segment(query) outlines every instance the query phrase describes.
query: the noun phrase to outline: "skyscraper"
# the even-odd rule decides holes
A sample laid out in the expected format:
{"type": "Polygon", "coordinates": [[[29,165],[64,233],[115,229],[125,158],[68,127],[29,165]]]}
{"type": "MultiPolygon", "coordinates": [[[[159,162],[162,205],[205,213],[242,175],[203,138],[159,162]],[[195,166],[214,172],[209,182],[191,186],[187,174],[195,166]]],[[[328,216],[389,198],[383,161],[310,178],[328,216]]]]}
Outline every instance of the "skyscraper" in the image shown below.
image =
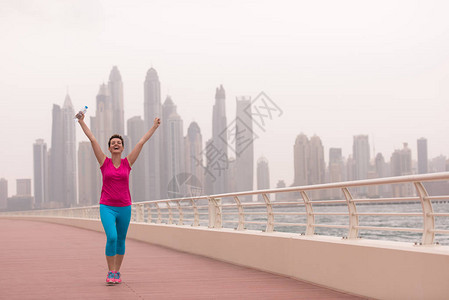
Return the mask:
{"type": "MultiPolygon", "coordinates": [[[[268,160],[264,157],[263,156],[258,159],[257,164],[257,190],[271,189],[270,188],[270,180],[269,167],[268,160]]],[[[263,201],[262,195],[259,195],[258,199],[260,200],[258,201],[263,201]]]]}
{"type": "Polygon", "coordinates": [[[8,183],[6,179],[2,178],[0,180],[0,210],[5,210],[7,207],[8,189],[8,183]]]}
{"type": "Polygon", "coordinates": [[[112,119],[113,121],[112,126],[112,130],[113,134],[119,134],[123,136],[125,134],[124,125],[124,108],[123,89],[123,85],[121,75],[116,65],[111,70],[109,78],[108,87],[112,108],[112,119]]]}
{"type": "Polygon", "coordinates": [[[212,126],[212,138],[206,144],[207,171],[206,182],[212,185],[206,188],[210,193],[214,194],[225,193],[228,187],[227,177],[228,171],[228,138],[225,102],[226,97],[224,88],[221,84],[220,87],[216,89],[215,98],[215,104],[213,105],[212,126]]]}
{"type": "Polygon", "coordinates": [[[210,195],[214,194],[214,182],[215,178],[213,173],[212,172],[213,164],[212,166],[212,161],[213,155],[215,155],[212,150],[213,148],[213,140],[212,138],[206,141],[205,154],[206,161],[205,162],[205,166],[204,177],[205,183],[204,185],[206,194],[210,195]]]}
{"type": "Polygon", "coordinates": [[[403,143],[403,149],[396,149],[393,153],[391,157],[391,166],[392,176],[399,176],[408,175],[412,174],[412,168],[411,151],[408,147],[408,143],[403,143]]]}
{"type": "Polygon", "coordinates": [[[349,155],[346,161],[346,180],[350,181],[355,180],[355,162],[352,156],[353,155],[349,155]]]}
{"type": "Polygon", "coordinates": [[[34,181],[34,185],[35,205],[40,208],[45,201],[47,201],[48,195],[48,169],[47,156],[48,158],[47,145],[43,139],[37,139],[33,146],[33,161],[34,181]]]}
{"type": "Polygon", "coordinates": [[[430,164],[431,168],[431,172],[444,172],[446,169],[446,160],[447,160],[446,156],[440,154],[440,155],[431,159],[430,164]]]}
{"type": "MultiPolygon", "coordinates": [[[[343,173],[344,167],[342,156],[342,149],[340,148],[330,148],[329,151],[329,182],[340,182],[344,181],[343,177],[343,173]]],[[[333,189],[329,191],[330,197],[332,199],[334,199],[341,198],[342,194],[340,189],[333,189]]]]}
{"type": "MultiPolygon", "coordinates": [[[[145,171],[145,177],[147,181],[145,185],[146,190],[144,195],[148,195],[148,200],[161,199],[161,189],[162,185],[160,180],[161,174],[162,143],[162,134],[156,131],[144,147],[145,171]]],[[[150,68],[147,73],[144,85],[144,112],[145,132],[153,126],[155,117],[161,117],[161,104],[160,83],[158,75],[154,68],[150,68]]],[[[166,122],[163,119],[162,122],[166,122]]]]}
{"type": "Polygon", "coordinates": [[[353,145],[353,157],[355,165],[354,174],[355,180],[367,179],[369,169],[370,157],[370,150],[369,146],[368,135],[358,135],[354,136],[353,145]]]}
{"type": "Polygon", "coordinates": [[[51,203],[53,201],[52,207],[63,206],[71,206],[77,204],[76,177],[76,150],[75,123],[73,120],[75,113],[69,95],[66,95],[62,109],[56,103],[53,107],[52,134],[51,148],[49,159],[50,165],[49,173],[50,181],[49,190],[51,203]]]}
{"type": "Polygon", "coordinates": [[[167,192],[166,197],[171,198],[178,198],[184,196],[185,183],[184,178],[179,176],[185,172],[184,151],[183,121],[175,110],[166,120],[168,129],[167,140],[167,145],[166,154],[168,159],[167,170],[166,168],[167,174],[168,184],[165,191],[167,192]]]}
{"type": "Polygon", "coordinates": [[[49,157],[50,166],[49,171],[49,187],[50,199],[53,207],[63,206],[63,199],[65,199],[64,186],[64,152],[63,129],[63,116],[61,108],[59,105],[54,104],[52,112],[52,130],[51,147],[49,157]]]}
{"type": "Polygon", "coordinates": [[[340,148],[330,148],[329,151],[329,182],[339,182],[343,181],[343,168],[342,149],[340,148]]]}
{"type": "Polygon", "coordinates": [[[427,139],[423,138],[418,139],[417,142],[418,165],[418,172],[419,174],[423,174],[428,173],[428,160],[427,143],[427,139]]]}
{"type": "MultiPolygon", "coordinates": [[[[148,195],[145,194],[145,182],[146,184],[145,175],[145,161],[143,157],[143,153],[141,153],[137,161],[132,166],[133,170],[130,177],[130,189],[132,200],[135,202],[144,201],[148,199],[148,195]]],[[[131,117],[127,122],[127,131],[129,140],[129,144],[127,147],[132,150],[139,141],[145,134],[144,127],[144,123],[143,119],[139,116],[131,117]]]]}
{"type": "Polygon", "coordinates": [[[112,103],[108,88],[104,83],[100,85],[98,93],[96,97],[96,112],[95,117],[91,117],[92,131],[98,142],[103,152],[108,156],[108,144],[109,138],[114,134],[113,127],[114,129],[113,108],[112,103]]]}
{"type": "Polygon", "coordinates": [[[192,191],[192,195],[200,195],[204,194],[204,167],[203,154],[202,152],[203,148],[201,131],[199,126],[196,122],[192,122],[189,127],[187,131],[187,135],[184,142],[185,148],[185,172],[194,176],[198,180],[199,184],[196,185],[195,191],[192,191]]]}
{"type": "MultiPolygon", "coordinates": [[[[375,158],[375,172],[379,178],[388,177],[390,176],[390,172],[389,172],[387,164],[382,154],[378,153],[375,158]]],[[[391,187],[388,185],[380,185],[379,188],[379,196],[382,197],[386,197],[391,195],[391,187]]]]}
{"type": "Polygon", "coordinates": [[[31,179],[27,179],[17,179],[16,181],[16,185],[17,189],[16,194],[18,196],[31,196],[31,179]]]}
{"type": "MultiPolygon", "coordinates": [[[[290,201],[293,199],[297,199],[296,192],[294,198],[291,198],[291,196],[295,193],[276,193],[275,196],[275,201],[284,201],[288,200],[290,201]]],[[[286,188],[286,185],[284,180],[280,180],[277,182],[276,189],[286,188]]]]}
{"type": "Polygon", "coordinates": [[[162,106],[162,119],[165,125],[161,127],[162,133],[162,147],[160,165],[161,163],[161,172],[160,176],[161,186],[161,198],[167,198],[168,186],[169,182],[172,178],[169,173],[170,157],[166,155],[168,151],[170,146],[170,142],[168,138],[170,131],[170,126],[168,126],[168,120],[171,115],[176,113],[177,108],[170,96],[167,96],[162,106]]]}
{"type": "MultiPolygon", "coordinates": [[[[237,191],[250,191],[254,189],[254,140],[251,107],[251,98],[240,97],[236,99],[236,121],[235,136],[236,168],[236,185],[237,191]]],[[[247,201],[251,201],[252,196],[243,196],[242,200],[247,201]]]]}
{"type": "Polygon", "coordinates": [[[100,172],[98,162],[95,156],[90,142],[86,141],[79,143],[78,154],[78,180],[79,196],[78,203],[83,206],[87,206],[92,205],[98,203],[100,197],[99,190],[97,187],[97,180],[96,178],[100,172]]]}
{"type": "MultiPolygon", "coordinates": [[[[109,138],[114,134],[113,127],[114,120],[113,117],[113,107],[108,86],[104,83],[99,86],[99,90],[96,96],[96,107],[95,116],[91,116],[90,120],[91,126],[91,130],[98,142],[104,154],[109,156],[108,144],[109,138]]],[[[92,191],[88,193],[94,195],[99,199],[101,192],[102,176],[98,169],[97,161],[95,158],[94,168],[86,170],[86,172],[92,172],[89,177],[92,178],[92,191]]],[[[83,153],[84,158],[90,160],[88,155],[83,153]]]]}
{"type": "Polygon", "coordinates": [[[309,184],[309,178],[310,174],[309,173],[310,153],[309,140],[305,134],[301,133],[297,137],[295,141],[294,148],[294,179],[293,186],[301,186],[309,184]]]}
{"type": "Polygon", "coordinates": [[[309,167],[309,179],[308,184],[320,184],[325,182],[325,170],[324,153],[324,149],[320,138],[315,134],[309,141],[310,156],[309,167]]]}
{"type": "Polygon", "coordinates": [[[69,96],[68,94],[65,99],[62,111],[63,113],[63,127],[64,167],[64,202],[66,206],[72,206],[77,204],[76,163],[76,146],[75,123],[73,119],[75,115],[75,112],[69,96]]]}
{"type": "MultiPolygon", "coordinates": [[[[236,159],[232,156],[228,158],[227,173],[227,184],[228,188],[227,192],[234,192],[237,190],[236,175],[236,159]]],[[[242,197],[239,197],[240,200],[246,200],[242,197]]]]}
{"type": "MultiPolygon", "coordinates": [[[[398,149],[394,151],[392,155],[390,160],[391,164],[391,176],[399,176],[408,175],[412,174],[412,168],[411,151],[408,147],[408,143],[403,143],[403,149],[398,149]]],[[[413,192],[413,188],[411,184],[401,184],[399,185],[395,185],[391,188],[393,188],[393,196],[397,197],[400,196],[410,196],[413,192]]]]}

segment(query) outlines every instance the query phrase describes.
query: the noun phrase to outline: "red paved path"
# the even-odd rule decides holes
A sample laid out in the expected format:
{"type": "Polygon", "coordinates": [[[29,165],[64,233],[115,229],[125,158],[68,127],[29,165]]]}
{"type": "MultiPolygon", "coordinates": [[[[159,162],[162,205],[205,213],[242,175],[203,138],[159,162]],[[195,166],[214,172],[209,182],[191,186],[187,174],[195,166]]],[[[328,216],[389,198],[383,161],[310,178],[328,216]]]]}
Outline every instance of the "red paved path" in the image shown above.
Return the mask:
{"type": "Polygon", "coordinates": [[[0,299],[360,299],[355,297],[292,279],[176,251],[130,239],[127,240],[127,251],[121,272],[124,281],[121,285],[107,286],[104,281],[107,272],[104,254],[105,235],[102,233],[61,225],[29,221],[0,219],[0,299]]]}

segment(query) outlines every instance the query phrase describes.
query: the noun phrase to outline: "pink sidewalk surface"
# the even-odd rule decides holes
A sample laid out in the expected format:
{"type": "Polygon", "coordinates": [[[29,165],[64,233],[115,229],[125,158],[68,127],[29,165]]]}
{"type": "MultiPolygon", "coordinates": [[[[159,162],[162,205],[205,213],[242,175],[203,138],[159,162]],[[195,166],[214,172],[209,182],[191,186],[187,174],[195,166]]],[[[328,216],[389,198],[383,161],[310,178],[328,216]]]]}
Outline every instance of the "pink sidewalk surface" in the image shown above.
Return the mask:
{"type": "Polygon", "coordinates": [[[361,299],[356,297],[285,277],[234,265],[149,244],[130,239],[127,240],[125,257],[121,271],[124,283],[108,287],[105,283],[107,271],[104,254],[105,234],[68,226],[40,222],[6,219],[0,218],[0,262],[1,268],[0,291],[0,299],[361,299]]]}

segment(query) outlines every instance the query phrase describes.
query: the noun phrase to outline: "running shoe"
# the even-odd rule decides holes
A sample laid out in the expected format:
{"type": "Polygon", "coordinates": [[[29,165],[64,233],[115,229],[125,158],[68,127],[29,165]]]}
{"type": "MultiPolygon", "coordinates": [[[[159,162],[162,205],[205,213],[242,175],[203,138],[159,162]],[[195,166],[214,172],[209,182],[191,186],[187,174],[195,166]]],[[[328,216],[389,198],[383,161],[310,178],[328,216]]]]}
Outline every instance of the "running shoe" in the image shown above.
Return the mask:
{"type": "Polygon", "coordinates": [[[115,282],[115,276],[114,272],[110,271],[109,271],[107,275],[106,282],[109,284],[114,284],[115,282]]]}
{"type": "Polygon", "coordinates": [[[116,271],[118,272],[114,272],[114,280],[116,281],[113,281],[117,284],[121,283],[122,281],[120,277],[120,272],[116,271]]]}

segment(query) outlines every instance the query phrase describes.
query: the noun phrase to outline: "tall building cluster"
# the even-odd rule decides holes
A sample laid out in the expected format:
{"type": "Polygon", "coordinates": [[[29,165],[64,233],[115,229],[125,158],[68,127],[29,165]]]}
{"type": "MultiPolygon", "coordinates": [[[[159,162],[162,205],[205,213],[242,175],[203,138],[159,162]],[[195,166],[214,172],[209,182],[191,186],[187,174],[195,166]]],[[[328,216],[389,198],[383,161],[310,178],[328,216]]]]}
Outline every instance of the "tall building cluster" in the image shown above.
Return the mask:
{"type": "MultiPolygon", "coordinates": [[[[264,157],[259,158],[255,166],[254,147],[253,114],[251,110],[251,97],[237,97],[235,118],[226,118],[226,92],[222,85],[216,88],[214,98],[210,102],[212,109],[212,136],[204,141],[198,123],[192,122],[186,127],[177,109],[176,100],[167,94],[162,104],[160,76],[154,68],[148,69],[143,84],[143,116],[134,116],[125,121],[124,114],[124,92],[122,79],[119,69],[114,65],[109,75],[108,83],[100,84],[95,100],[95,106],[86,121],[105,154],[109,156],[108,141],[113,134],[120,134],[124,139],[125,149],[123,154],[124,158],[152,126],[156,117],[162,118],[162,125],[145,145],[137,161],[132,167],[130,182],[131,195],[134,202],[246,191],[270,188],[269,161],[264,157]]],[[[51,141],[49,145],[42,139],[37,139],[33,146],[34,196],[31,195],[31,180],[18,179],[17,184],[18,190],[17,195],[8,198],[8,185],[5,179],[0,179],[0,210],[11,209],[52,208],[97,205],[101,192],[102,176],[90,142],[79,142],[77,147],[75,131],[77,125],[74,119],[75,112],[70,96],[66,95],[62,106],[53,104],[51,141]]],[[[417,162],[412,161],[412,153],[407,143],[393,152],[388,163],[381,153],[371,153],[368,135],[357,135],[353,137],[352,153],[347,157],[343,157],[341,148],[329,148],[328,165],[325,164],[324,147],[320,137],[316,135],[309,137],[302,132],[296,137],[293,147],[293,164],[294,174],[291,186],[300,186],[383,177],[449,171],[449,160],[443,155],[429,160],[427,149],[427,141],[424,137],[417,140],[417,162]]],[[[357,188],[353,191],[360,197],[409,196],[415,192],[409,185],[398,185],[393,187],[379,186],[357,188]]],[[[337,199],[343,197],[340,189],[325,191],[309,192],[312,199],[337,199]]],[[[295,193],[279,193],[272,201],[288,201],[295,193]]],[[[241,201],[263,201],[263,197],[246,196],[241,201]]],[[[281,178],[276,185],[277,189],[286,187],[286,179],[281,178]]],[[[433,184],[428,186],[437,191],[449,188],[433,184]]]]}
{"type": "MultiPolygon", "coordinates": [[[[252,143],[242,146],[239,142],[242,138],[248,140],[252,131],[252,116],[244,111],[251,102],[251,98],[237,98],[236,126],[232,127],[227,123],[226,112],[226,94],[223,86],[219,86],[215,92],[215,103],[213,103],[212,136],[204,145],[200,127],[195,121],[190,124],[184,137],[184,123],[171,96],[167,95],[163,104],[161,100],[161,83],[157,71],[153,68],[149,68],[143,83],[144,96],[143,116],[134,116],[125,121],[124,116],[124,94],[122,78],[119,70],[115,65],[110,72],[108,84],[100,83],[92,113],[85,119],[105,154],[110,155],[108,148],[109,137],[118,133],[124,138],[125,150],[122,157],[126,156],[152,126],[156,117],[162,118],[162,125],[146,144],[137,161],[132,167],[130,182],[131,195],[134,202],[143,201],[237,191],[253,190],[253,161],[254,151],[252,143]],[[232,151],[234,157],[228,158],[228,151],[232,151]],[[233,141],[227,140],[233,136],[233,141]]],[[[94,205],[98,203],[101,191],[102,179],[98,163],[92,150],[90,142],[79,142],[76,150],[75,126],[78,126],[74,120],[75,111],[69,95],[66,95],[62,108],[58,104],[53,104],[51,145],[48,149],[44,139],[37,139],[33,146],[34,166],[34,197],[32,203],[34,208],[52,208],[94,205]]],[[[0,209],[7,209],[7,181],[0,179],[0,209]]],[[[268,166],[265,166],[260,176],[268,177],[268,166]]],[[[266,188],[267,179],[263,179],[266,188]]]]}
{"type": "MultiPolygon", "coordinates": [[[[418,162],[412,161],[412,151],[405,142],[402,149],[397,149],[391,154],[390,161],[386,162],[381,152],[372,157],[371,155],[368,135],[357,135],[353,137],[353,152],[346,158],[342,157],[342,148],[329,148],[328,168],[324,168],[324,161],[323,146],[319,137],[315,136],[309,139],[305,134],[301,133],[297,137],[293,147],[294,175],[292,186],[299,186],[324,183],[361,180],[394,176],[403,176],[407,175],[449,171],[449,161],[445,156],[441,155],[429,161],[427,155],[427,141],[424,137],[417,140],[418,162]]],[[[357,188],[352,190],[358,197],[397,197],[414,195],[415,191],[411,184],[387,186],[383,185],[357,188]]],[[[323,198],[337,199],[342,197],[340,189],[334,189],[317,194],[312,192],[312,198],[323,198]]],[[[428,184],[430,190],[436,194],[448,189],[449,185],[444,182],[428,184]]]]}

